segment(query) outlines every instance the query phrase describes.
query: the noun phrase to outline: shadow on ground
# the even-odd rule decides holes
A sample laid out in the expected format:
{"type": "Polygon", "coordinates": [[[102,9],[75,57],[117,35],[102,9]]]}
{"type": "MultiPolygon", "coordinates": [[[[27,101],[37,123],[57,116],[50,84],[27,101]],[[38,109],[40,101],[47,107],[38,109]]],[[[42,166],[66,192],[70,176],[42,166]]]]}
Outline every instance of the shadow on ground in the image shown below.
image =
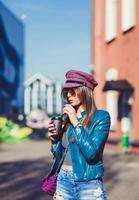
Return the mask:
{"type": "Polygon", "coordinates": [[[138,173],[139,159],[138,155],[130,153],[125,154],[121,152],[108,151],[106,152],[108,153],[104,154],[104,159],[105,177],[104,179],[106,184],[106,188],[109,199],[113,200],[122,199],[128,199],[126,200],[134,199],[134,200],[138,199],[138,173]],[[130,191],[134,191],[133,193],[130,191]]]}
{"type": "Polygon", "coordinates": [[[114,167],[116,161],[118,161],[120,156],[119,155],[115,153],[116,154],[108,155],[110,154],[105,154],[104,159],[104,165],[105,173],[104,180],[106,187],[107,193],[109,193],[113,187],[114,185],[118,185],[119,180],[120,182],[119,178],[118,173],[119,175],[119,169],[114,167]]]}
{"type": "Polygon", "coordinates": [[[49,157],[46,157],[46,159],[40,159],[28,161],[29,160],[24,160],[12,162],[8,162],[2,163],[0,165],[0,199],[3,200],[51,200],[52,198],[41,192],[41,180],[48,172],[52,163],[52,159],[51,161],[49,157]]]}
{"type": "MultiPolygon", "coordinates": [[[[46,158],[31,160],[23,160],[12,162],[5,162],[1,164],[0,165],[0,196],[2,200],[51,200],[52,198],[41,191],[41,181],[45,174],[47,174],[49,170],[51,167],[53,161],[49,158],[51,157],[46,157],[46,158]]],[[[118,155],[114,154],[116,155],[105,155],[106,171],[106,176],[105,180],[107,188],[107,192],[109,192],[114,184],[118,183],[119,180],[117,174],[118,174],[118,170],[113,167],[112,167],[117,159],[118,155]]]]}
{"type": "MultiPolygon", "coordinates": [[[[48,173],[51,167],[53,160],[50,156],[46,156],[41,158],[23,159],[23,156],[21,160],[11,161],[7,161],[0,163],[0,200],[52,200],[52,198],[41,191],[41,181],[44,176],[48,173]]],[[[105,180],[107,192],[111,200],[123,199],[127,196],[128,199],[131,199],[129,195],[129,197],[125,194],[130,186],[134,190],[138,188],[137,173],[137,168],[136,163],[139,163],[139,159],[137,155],[126,155],[115,152],[108,151],[104,156],[105,180]],[[129,174],[133,177],[134,175],[134,179],[130,177],[129,174]],[[133,179],[133,183],[132,180],[133,179]]],[[[18,151],[13,151],[20,155],[19,148],[18,151]]],[[[132,199],[137,199],[138,199],[138,195],[133,195],[136,197],[132,199]]],[[[31,151],[35,153],[35,148],[31,151]]],[[[46,148],[42,148],[44,152],[45,149],[46,148]]],[[[26,146],[29,148],[31,145],[26,146]]],[[[41,145],[42,147],[42,142],[40,145],[41,145]]],[[[34,146],[36,149],[35,145],[34,146]]]]}

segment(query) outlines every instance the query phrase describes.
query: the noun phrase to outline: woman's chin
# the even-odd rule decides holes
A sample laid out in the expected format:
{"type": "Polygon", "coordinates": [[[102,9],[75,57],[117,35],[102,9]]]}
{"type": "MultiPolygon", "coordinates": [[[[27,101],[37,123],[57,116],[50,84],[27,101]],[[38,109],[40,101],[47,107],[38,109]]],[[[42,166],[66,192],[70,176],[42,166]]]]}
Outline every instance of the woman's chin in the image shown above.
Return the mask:
{"type": "Polygon", "coordinates": [[[69,104],[74,107],[76,106],[76,104],[72,102],[69,103],[69,104]]]}
{"type": "Polygon", "coordinates": [[[69,105],[76,106],[76,104],[72,102],[69,103],[71,104],[69,105]]]}

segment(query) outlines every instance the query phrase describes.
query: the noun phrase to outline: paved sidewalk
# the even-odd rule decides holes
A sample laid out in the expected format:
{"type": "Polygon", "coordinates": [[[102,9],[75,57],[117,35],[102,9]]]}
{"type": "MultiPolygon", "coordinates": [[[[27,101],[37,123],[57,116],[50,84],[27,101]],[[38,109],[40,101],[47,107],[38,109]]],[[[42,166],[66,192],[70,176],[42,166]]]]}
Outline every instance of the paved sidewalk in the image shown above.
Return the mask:
{"type": "MultiPolygon", "coordinates": [[[[16,144],[4,144],[0,145],[0,200],[51,200],[52,198],[42,193],[40,187],[41,183],[41,179],[49,170],[53,161],[50,155],[50,142],[46,140],[47,141],[33,141],[24,143],[16,144]]],[[[106,187],[109,199],[110,200],[139,200],[139,183],[138,185],[139,177],[139,155],[125,155],[117,150],[113,150],[106,147],[104,159],[105,167],[105,177],[106,187]]]]}
{"type": "Polygon", "coordinates": [[[104,156],[105,170],[105,179],[108,196],[108,200],[125,200],[123,199],[130,200],[139,200],[139,154],[125,154],[115,149],[106,148],[104,156]]]}

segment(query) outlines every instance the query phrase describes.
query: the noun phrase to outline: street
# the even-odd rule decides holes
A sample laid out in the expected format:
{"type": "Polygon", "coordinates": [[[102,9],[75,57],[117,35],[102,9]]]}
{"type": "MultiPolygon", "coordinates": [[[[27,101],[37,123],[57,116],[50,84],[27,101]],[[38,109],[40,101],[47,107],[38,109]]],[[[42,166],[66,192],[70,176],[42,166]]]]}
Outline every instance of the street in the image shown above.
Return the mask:
{"type": "MultiPolygon", "coordinates": [[[[52,157],[50,153],[50,143],[47,139],[42,141],[31,141],[22,143],[14,144],[0,144],[0,200],[49,200],[53,199],[41,192],[41,180],[43,177],[49,170],[53,161],[52,157]]],[[[122,199],[131,200],[139,200],[139,182],[138,184],[139,176],[139,155],[135,154],[129,154],[125,155],[118,150],[107,147],[105,150],[104,158],[105,168],[105,182],[109,200],[124,200],[122,199]]]]}

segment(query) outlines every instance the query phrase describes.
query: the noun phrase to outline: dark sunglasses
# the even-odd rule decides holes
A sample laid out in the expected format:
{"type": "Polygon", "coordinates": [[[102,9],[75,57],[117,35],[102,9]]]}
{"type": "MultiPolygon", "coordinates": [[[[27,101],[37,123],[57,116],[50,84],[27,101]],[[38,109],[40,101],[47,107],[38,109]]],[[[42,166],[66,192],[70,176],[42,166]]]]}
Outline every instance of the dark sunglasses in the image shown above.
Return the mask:
{"type": "Polygon", "coordinates": [[[75,96],[76,96],[76,93],[75,88],[65,88],[64,90],[63,88],[62,94],[65,99],[67,98],[68,93],[70,93],[70,95],[75,96]]]}

